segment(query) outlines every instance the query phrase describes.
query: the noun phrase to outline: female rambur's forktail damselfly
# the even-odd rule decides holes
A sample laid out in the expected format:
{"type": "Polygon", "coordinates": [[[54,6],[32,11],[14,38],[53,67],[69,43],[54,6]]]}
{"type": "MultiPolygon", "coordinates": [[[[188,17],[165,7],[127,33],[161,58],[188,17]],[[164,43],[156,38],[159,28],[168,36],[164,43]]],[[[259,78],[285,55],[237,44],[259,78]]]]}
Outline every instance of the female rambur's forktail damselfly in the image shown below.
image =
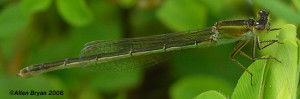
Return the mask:
{"type": "MultiPolygon", "coordinates": [[[[234,62],[243,69],[251,75],[251,86],[252,84],[252,73],[235,59],[234,60],[234,56],[238,53],[242,55],[251,60],[272,59],[281,62],[275,58],[255,58],[255,47],[257,46],[259,50],[263,49],[275,43],[275,42],[279,43],[278,40],[259,41],[259,35],[273,30],[279,30],[277,29],[270,29],[269,16],[269,12],[265,10],[259,10],[257,14],[257,20],[252,19],[244,20],[223,21],[217,22],[214,26],[206,28],[194,30],[183,32],[159,35],[152,36],[146,37],[132,38],[128,38],[119,40],[101,40],[89,42],[85,46],[82,50],[79,58],[68,58],[64,60],[39,64],[30,66],[23,69],[17,74],[17,76],[24,77],[28,77],[47,72],[66,68],[86,66],[88,67],[94,65],[98,70],[103,71],[107,70],[110,71],[117,71],[126,69],[134,68],[138,66],[130,66],[126,64],[122,66],[118,66],[119,62],[123,62],[124,64],[125,59],[131,59],[135,58],[139,56],[144,56],[179,50],[188,48],[203,47],[217,45],[236,41],[241,40],[234,49],[234,51],[230,56],[233,62],[234,62]],[[241,50],[249,41],[253,36],[253,44],[252,53],[251,57],[242,52],[241,50]],[[110,65],[106,66],[102,63],[115,63],[116,66],[110,65]],[[262,47],[259,45],[262,43],[270,43],[262,47]]],[[[145,62],[151,62],[153,61],[147,60],[142,61],[145,62]]],[[[138,63],[133,65],[139,65],[138,63]]]]}

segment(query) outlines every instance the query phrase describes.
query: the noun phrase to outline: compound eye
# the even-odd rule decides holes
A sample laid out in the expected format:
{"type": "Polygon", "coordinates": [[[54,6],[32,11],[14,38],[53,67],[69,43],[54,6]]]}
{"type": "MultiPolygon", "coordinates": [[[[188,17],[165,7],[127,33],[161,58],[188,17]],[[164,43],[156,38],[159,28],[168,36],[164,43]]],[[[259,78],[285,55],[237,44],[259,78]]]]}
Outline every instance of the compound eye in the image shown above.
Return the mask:
{"type": "Polygon", "coordinates": [[[261,10],[258,12],[260,15],[267,16],[268,16],[269,12],[265,10],[261,10]]]}

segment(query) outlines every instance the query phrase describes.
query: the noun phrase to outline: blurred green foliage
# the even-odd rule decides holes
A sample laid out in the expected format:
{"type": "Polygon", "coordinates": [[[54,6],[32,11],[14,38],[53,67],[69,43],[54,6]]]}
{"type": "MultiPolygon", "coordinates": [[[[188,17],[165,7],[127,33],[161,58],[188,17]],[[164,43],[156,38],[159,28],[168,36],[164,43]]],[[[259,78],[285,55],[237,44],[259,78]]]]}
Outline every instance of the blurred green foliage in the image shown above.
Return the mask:
{"type": "Polygon", "coordinates": [[[41,12],[46,10],[50,7],[52,0],[26,0],[22,1],[21,5],[21,9],[24,15],[31,16],[29,15],[34,15],[34,13],[36,13],[41,12]]]}
{"type": "MultiPolygon", "coordinates": [[[[33,64],[59,60],[71,57],[78,57],[80,51],[84,44],[90,41],[99,40],[117,39],[127,37],[147,36],[152,35],[212,26],[216,21],[236,19],[256,18],[256,13],[258,9],[266,9],[270,11],[271,15],[271,27],[282,27],[285,23],[299,24],[300,10],[299,0],[214,0],[214,3],[210,0],[0,0],[0,64],[0,95],[4,98],[91,98],[116,99],[139,98],[145,99],[162,98],[185,99],[195,97],[199,98],[209,96],[208,94],[216,94],[223,93],[219,97],[231,96],[236,85],[240,77],[244,71],[231,61],[229,58],[235,44],[229,44],[209,48],[185,50],[173,55],[171,59],[155,66],[141,70],[135,70],[131,72],[105,73],[96,73],[80,68],[65,69],[47,73],[30,78],[19,78],[14,75],[21,69],[33,64]],[[24,96],[8,95],[10,90],[38,91],[63,90],[65,95],[55,96],[24,96]],[[217,92],[208,90],[216,90],[217,92]]],[[[236,57],[246,67],[252,62],[241,56],[236,57]]],[[[242,49],[247,53],[250,53],[251,44],[242,49]]]]}
{"type": "Polygon", "coordinates": [[[89,24],[90,24],[93,18],[93,16],[90,10],[85,3],[85,1],[83,0],[57,0],[56,3],[58,11],[63,18],[67,22],[71,25],[79,27],[82,26],[89,24]]]}

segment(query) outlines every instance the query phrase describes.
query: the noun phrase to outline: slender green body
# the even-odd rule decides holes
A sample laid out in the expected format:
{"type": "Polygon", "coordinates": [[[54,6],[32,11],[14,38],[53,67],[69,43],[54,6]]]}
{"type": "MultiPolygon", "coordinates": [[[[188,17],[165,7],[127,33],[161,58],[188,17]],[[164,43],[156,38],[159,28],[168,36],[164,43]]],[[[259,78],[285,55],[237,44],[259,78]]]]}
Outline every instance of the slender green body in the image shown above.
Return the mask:
{"type": "MultiPolygon", "coordinates": [[[[207,28],[192,30],[184,32],[173,33],[146,37],[132,38],[127,38],[119,40],[101,40],[89,42],[85,46],[81,51],[79,58],[68,58],[64,60],[39,64],[30,66],[23,69],[17,74],[17,76],[24,77],[28,77],[47,72],[66,68],[79,67],[85,66],[93,71],[121,71],[126,69],[130,69],[139,67],[144,67],[143,65],[149,63],[153,64],[157,61],[161,59],[160,57],[165,55],[161,53],[166,53],[178,50],[192,48],[214,46],[222,44],[234,42],[240,40],[242,41],[234,48],[234,51],[231,56],[231,59],[247,72],[252,75],[252,73],[245,68],[245,67],[233,58],[238,53],[252,60],[258,60],[252,52],[252,58],[240,51],[246,44],[247,44],[251,37],[254,37],[254,49],[256,42],[259,49],[262,49],[272,44],[278,40],[272,40],[270,44],[261,48],[259,44],[262,42],[259,40],[258,35],[264,31],[270,31],[268,19],[269,15],[266,10],[260,10],[258,13],[258,20],[251,19],[245,20],[222,21],[218,22],[213,26],[207,28]],[[152,57],[154,56],[160,56],[158,57],[152,57]]],[[[268,59],[276,59],[274,58],[265,58],[268,59]]]]}

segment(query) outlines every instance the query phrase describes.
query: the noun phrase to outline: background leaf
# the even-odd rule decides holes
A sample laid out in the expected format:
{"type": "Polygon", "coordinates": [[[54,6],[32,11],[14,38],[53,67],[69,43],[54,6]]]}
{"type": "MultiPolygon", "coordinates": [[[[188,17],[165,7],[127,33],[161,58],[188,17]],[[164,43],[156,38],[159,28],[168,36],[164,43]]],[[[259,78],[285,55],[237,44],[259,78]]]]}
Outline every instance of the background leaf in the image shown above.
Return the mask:
{"type": "Polygon", "coordinates": [[[173,30],[184,30],[194,28],[204,27],[204,25],[206,22],[206,11],[204,7],[199,3],[192,1],[194,2],[188,2],[185,0],[168,0],[170,1],[166,1],[164,5],[159,9],[157,13],[160,20],[162,21],[173,30]],[[198,13],[192,12],[196,10],[198,11],[198,13]]]}
{"type": "Polygon", "coordinates": [[[1,43],[0,41],[1,47],[3,52],[1,53],[0,54],[4,56],[3,57],[2,59],[12,59],[13,54],[10,53],[13,53],[14,46],[13,46],[15,41],[17,41],[14,37],[19,33],[23,31],[23,30],[29,23],[29,17],[24,16],[22,12],[21,14],[21,8],[19,3],[14,3],[16,4],[11,4],[6,6],[5,8],[1,10],[0,15],[0,35],[1,43]]]}
{"type": "Polygon", "coordinates": [[[84,26],[90,23],[93,19],[93,15],[90,10],[86,4],[85,0],[56,0],[57,8],[59,12],[62,16],[66,22],[67,22],[73,26],[84,26]]]}
{"type": "Polygon", "coordinates": [[[37,12],[43,11],[48,9],[52,2],[52,0],[22,0],[21,4],[23,13],[27,16],[29,16],[37,12]]]}
{"type": "Polygon", "coordinates": [[[224,95],[216,91],[208,91],[204,92],[199,95],[195,98],[193,99],[227,99],[224,95]]]}
{"type": "Polygon", "coordinates": [[[2,39],[6,37],[10,36],[10,37],[19,31],[27,25],[29,21],[29,18],[24,16],[22,12],[21,14],[21,8],[19,3],[15,4],[8,5],[5,9],[3,9],[0,13],[0,32],[1,30],[0,36],[2,39]]]}
{"type": "Polygon", "coordinates": [[[230,95],[232,87],[226,80],[223,80],[220,78],[210,76],[200,75],[192,75],[194,76],[189,76],[181,79],[172,85],[174,86],[171,87],[170,94],[172,99],[191,99],[195,97],[200,93],[211,90],[215,90],[220,91],[225,93],[223,94],[230,95]]]}

